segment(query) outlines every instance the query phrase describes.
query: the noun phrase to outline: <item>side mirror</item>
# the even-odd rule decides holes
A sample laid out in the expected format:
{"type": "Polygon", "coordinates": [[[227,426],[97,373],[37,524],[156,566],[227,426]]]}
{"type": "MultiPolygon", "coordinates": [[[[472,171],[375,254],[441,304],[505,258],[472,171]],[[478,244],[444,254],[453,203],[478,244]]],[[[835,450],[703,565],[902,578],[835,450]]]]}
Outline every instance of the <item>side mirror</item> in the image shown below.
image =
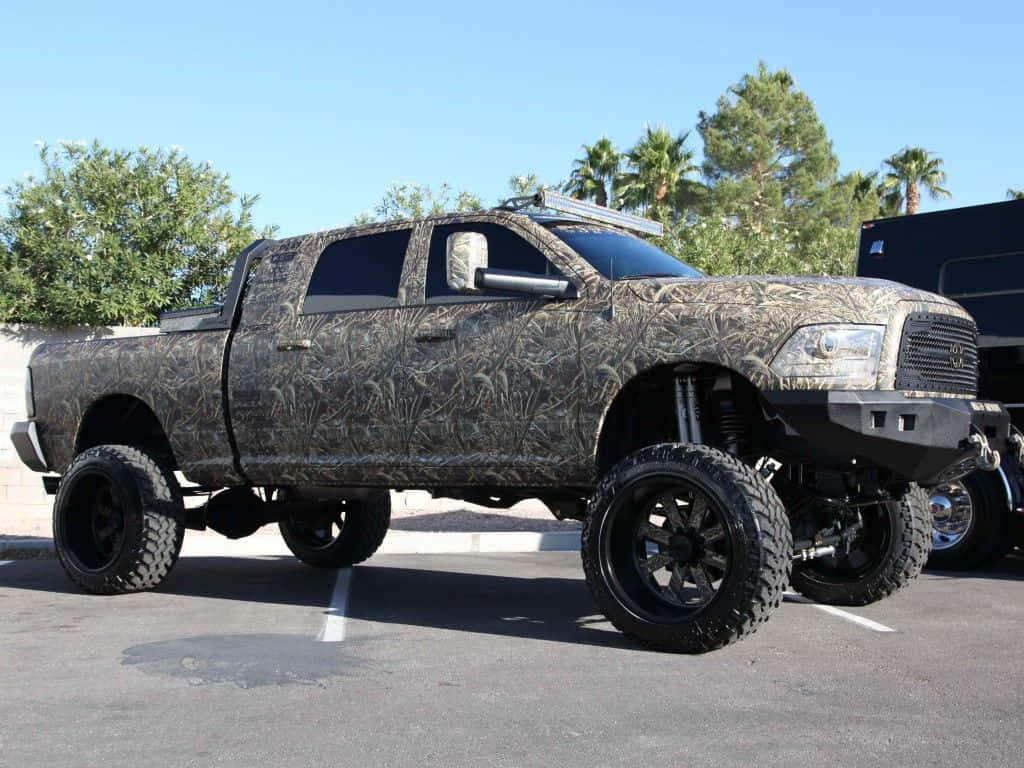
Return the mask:
{"type": "Polygon", "coordinates": [[[456,232],[448,236],[446,244],[446,275],[449,288],[462,293],[479,293],[482,287],[477,285],[476,275],[478,269],[486,269],[488,265],[488,247],[486,237],[479,232],[456,232]]]}

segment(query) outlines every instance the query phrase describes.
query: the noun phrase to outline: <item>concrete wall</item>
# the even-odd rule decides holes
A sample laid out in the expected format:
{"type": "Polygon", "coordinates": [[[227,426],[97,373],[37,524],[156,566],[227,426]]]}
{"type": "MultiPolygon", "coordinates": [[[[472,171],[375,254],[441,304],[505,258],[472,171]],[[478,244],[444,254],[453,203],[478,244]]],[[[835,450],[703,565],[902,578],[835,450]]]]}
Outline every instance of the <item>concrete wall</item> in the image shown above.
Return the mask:
{"type": "Polygon", "coordinates": [[[0,324],[0,535],[7,533],[49,535],[52,498],[45,495],[42,488],[41,475],[30,471],[21,464],[9,439],[10,429],[14,422],[25,419],[25,370],[33,348],[38,344],[47,341],[79,340],[148,334],[158,332],[156,328],[134,328],[130,327],[53,329],[27,325],[0,324]]]}

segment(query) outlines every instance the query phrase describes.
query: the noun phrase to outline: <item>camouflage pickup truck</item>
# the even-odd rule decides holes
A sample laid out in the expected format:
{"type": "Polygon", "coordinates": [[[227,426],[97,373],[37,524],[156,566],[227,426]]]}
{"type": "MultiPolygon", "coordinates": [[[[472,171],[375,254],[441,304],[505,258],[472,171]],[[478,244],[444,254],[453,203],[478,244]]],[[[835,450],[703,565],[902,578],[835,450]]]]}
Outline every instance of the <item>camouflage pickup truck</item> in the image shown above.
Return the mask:
{"type": "Polygon", "coordinates": [[[584,575],[600,608],[619,629],[658,649],[696,653],[720,647],[755,630],[780,602],[786,584],[817,601],[857,605],[882,599],[915,577],[930,552],[931,526],[924,486],[993,465],[1009,431],[1002,406],[976,400],[976,326],[959,305],[936,295],[881,280],[705,276],[630,232],[658,234],[654,223],[545,192],[490,211],[358,227],[256,243],[239,256],[223,305],[164,314],[159,336],[40,345],[31,357],[27,387],[28,420],[15,425],[11,438],[32,470],[57,472],[53,535],[60,560],[72,580],[89,592],[112,593],[152,588],[165,578],[178,556],[185,529],[209,527],[235,538],[276,522],[293,554],[310,565],[339,569],[367,559],[381,543],[390,520],[389,489],[413,489],[494,506],[540,497],[558,518],[581,518],[584,575]],[[209,499],[186,511],[176,470],[209,499]]]}

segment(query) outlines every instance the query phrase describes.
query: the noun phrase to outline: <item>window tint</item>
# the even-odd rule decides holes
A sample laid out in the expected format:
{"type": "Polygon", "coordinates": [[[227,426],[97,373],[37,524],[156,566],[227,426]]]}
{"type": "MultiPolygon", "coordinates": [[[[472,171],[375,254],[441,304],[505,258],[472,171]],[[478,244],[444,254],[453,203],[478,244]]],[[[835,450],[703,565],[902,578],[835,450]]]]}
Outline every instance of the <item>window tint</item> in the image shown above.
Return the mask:
{"type": "Polygon", "coordinates": [[[965,297],[992,294],[1018,293],[1024,291],[1024,253],[1015,252],[1004,254],[958,259],[947,261],[941,271],[941,294],[952,297],[965,297]]]}
{"type": "Polygon", "coordinates": [[[478,301],[482,298],[513,298],[510,294],[498,292],[475,294],[462,294],[448,288],[446,272],[446,250],[447,238],[452,233],[470,231],[482,233],[487,239],[489,268],[540,275],[561,275],[542,253],[514,232],[500,225],[488,223],[464,223],[435,227],[432,234],[426,280],[426,299],[428,303],[440,303],[458,301],[478,301]]]}
{"type": "Polygon", "coordinates": [[[387,233],[349,238],[330,243],[321,254],[314,270],[303,306],[303,312],[307,314],[393,306],[398,304],[397,295],[405,253],[412,230],[406,229],[387,233]]]}
{"type": "Polygon", "coordinates": [[[613,280],[626,279],[633,277],[701,277],[702,273],[646,241],[636,237],[605,229],[574,226],[555,226],[552,231],[578,253],[605,277],[613,280]]]}

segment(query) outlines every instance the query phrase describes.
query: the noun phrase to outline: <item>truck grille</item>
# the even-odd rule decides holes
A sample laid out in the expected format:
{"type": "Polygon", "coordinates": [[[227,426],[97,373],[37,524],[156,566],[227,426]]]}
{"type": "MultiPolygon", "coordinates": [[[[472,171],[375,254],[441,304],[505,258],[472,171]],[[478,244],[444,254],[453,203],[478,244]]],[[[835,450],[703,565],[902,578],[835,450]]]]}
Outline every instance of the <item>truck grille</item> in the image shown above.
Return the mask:
{"type": "Polygon", "coordinates": [[[897,389],[976,395],[978,371],[977,330],[973,322],[954,316],[915,312],[907,317],[903,330],[895,385],[897,389]]]}

